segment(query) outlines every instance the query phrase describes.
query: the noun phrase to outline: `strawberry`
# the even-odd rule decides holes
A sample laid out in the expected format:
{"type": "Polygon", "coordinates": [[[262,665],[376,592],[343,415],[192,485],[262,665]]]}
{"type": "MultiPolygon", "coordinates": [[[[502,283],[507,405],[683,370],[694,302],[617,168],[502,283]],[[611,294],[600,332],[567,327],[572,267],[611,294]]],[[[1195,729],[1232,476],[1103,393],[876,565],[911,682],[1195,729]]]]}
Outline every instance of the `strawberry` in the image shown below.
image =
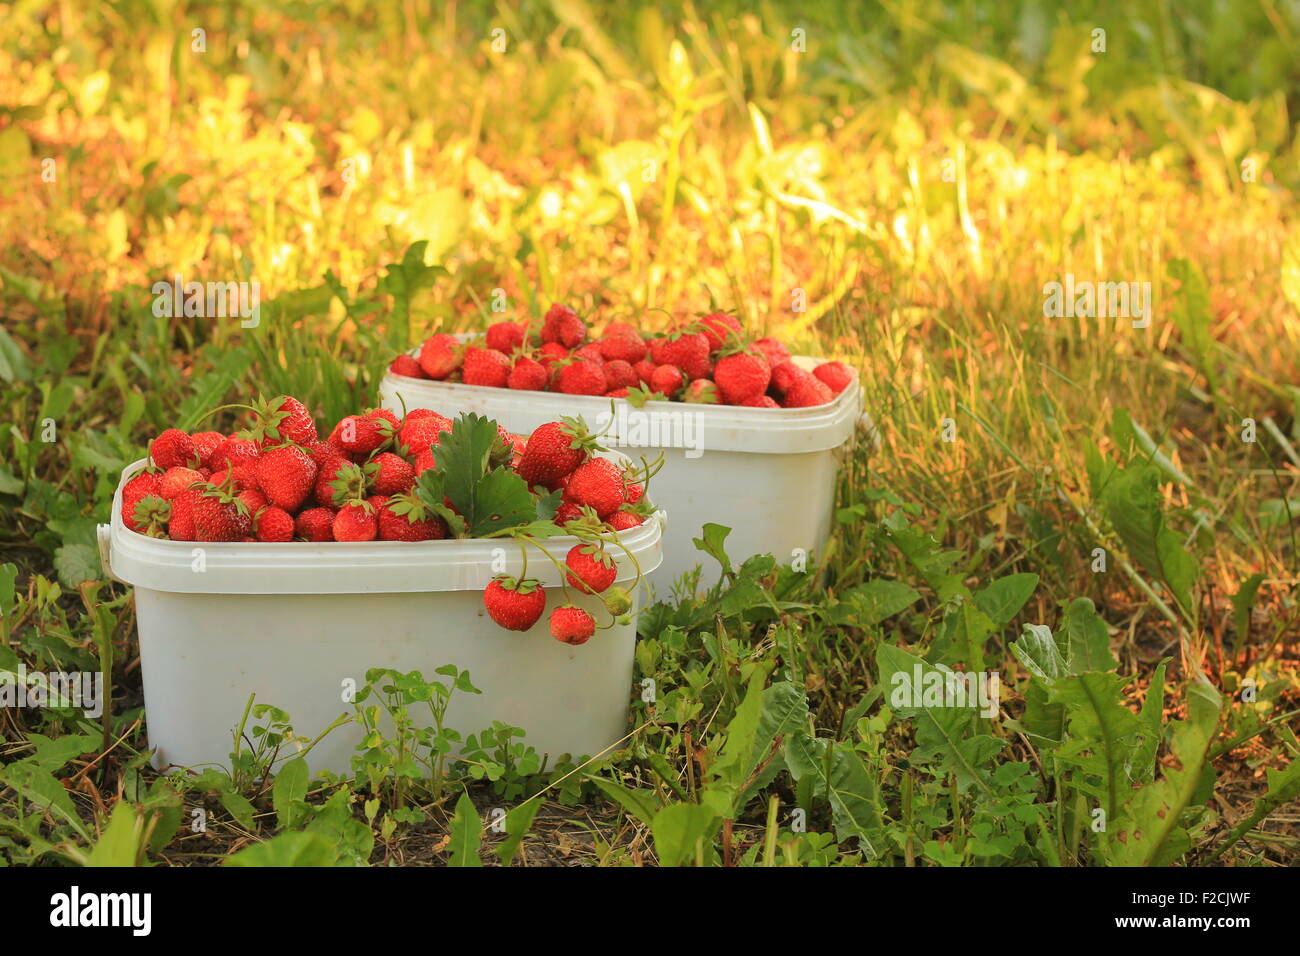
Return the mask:
{"type": "Polygon", "coordinates": [[[247,490],[258,490],[255,462],[235,465],[228,468],[224,467],[211,473],[207,480],[214,485],[222,486],[230,484],[235,493],[247,490]]]}
{"type": "Polygon", "coordinates": [[[416,455],[413,465],[417,479],[423,473],[428,470],[437,468],[437,463],[432,453],[431,449],[424,449],[416,455]]]}
{"type": "Polygon", "coordinates": [[[169,502],[156,495],[147,495],[139,500],[136,504],[133,515],[134,530],[147,536],[161,538],[166,536],[165,528],[170,517],[171,507],[169,502]]]}
{"type": "Polygon", "coordinates": [[[455,336],[443,333],[432,336],[423,343],[418,358],[418,363],[429,378],[437,380],[444,379],[461,365],[461,346],[455,336]]]}
{"type": "Polygon", "coordinates": [[[414,485],[416,476],[412,465],[396,454],[386,452],[378,455],[368,464],[366,469],[370,474],[370,485],[376,494],[388,496],[407,491],[414,485]]]}
{"type": "Polygon", "coordinates": [[[626,614],[632,609],[633,603],[632,595],[620,587],[612,587],[602,596],[607,612],[616,617],[626,614]]]}
{"type": "Polygon", "coordinates": [[[564,501],[557,508],[554,516],[552,520],[558,526],[563,527],[572,521],[578,520],[583,517],[582,508],[577,503],[564,501]]]}
{"type": "Polygon", "coordinates": [[[633,367],[641,383],[645,384],[649,384],[656,367],[655,363],[646,358],[633,363],[633,367]]]}
{"type": "Polygon", "coordinates": [[[336,541],[358,542],[371,541],[376,538],[378,529],[374,505],[364,500],[352,500],[346,502],[334,517],[332,527],[333,536],[336,541]]]}
{"type": "Polygon", "coordinates": [[[553,637],[557,640],[570,645],[580,645],[586,643],[594,633],[595,627],[594,619],[584,610],[572,605],[564,605],[553,610],[550,617],[549,626],[553,637]]]}
{"type": "Polygon", "coordinates": [[[266,496],[269,503],[288,512],[296,512],[312,493],[319,469],[314,460],[298,446],[293,444],[284,444],[265,449],[256,464],[256,475],[258,487],[266,496]]]}
{"type": "Polygon", "coordinates": [[[202,496],[202,492],[199,487],[190,487],[178,494],[171,502],[171,513],[168,525],[168,532],[171,540],[197,541],[194,517],[195,506],[202,496]]]}
{"type": "Polygon", "coordinates": [[[208,483],[197,487],[200,494],[193,504],[193,515],[195,539],[204,542],[221,542],[240,541],[249,535],[252,525],[252,519],[244,505],[229,489],[208,483]]]}
{"type": "Polygon", "coordinates": [[[836,361],[831,361],[820,364],[814,368],[812,374],[826,385],[835,397],[852,383],[854,376],[853,370],[843,363],[836,361]]]}
{"type": "Polygon", "coordinates": [[[508,354],[523,346],[526,336],[525,328],[519,324],[512,321],[503,321],[495,323],[488,328],[485,337],[487,348],[508,354]]]}
{"type": "Polygon", "coordinates": [[[605,458],[592,458],[573,471],[563,493],[563,499],[591,508],[602,519],[626,503],[625,478],[614,463],[605,458]]]}
{"type": "Polygon", "coordinates": [[[747,399],[766,393],[772,373],[764,357],[760,354],[742,352],[723,356],[718,359],[714,371],[714,378],[723,401],[736,406],[747,399]]]}
{"type": "Polygon", "coordinates": [[[341,420],[336,430],[340,444],[347,452],[357,454],[368,454],[381,446],[397,432],[400,424],[393,413],[380,409],[374,409],[362,415],[347,416],[341,420]]]}
{"type": "Polygon", "coordinates": [[[204,464],[215,471],[233,464],[250,464],[254,462],[260,453],[260,449],[256,441],[237,436],[228,436],[214,450],[208,460],[204,464]]]}
{"type": "Polygon", "coordinates": [[[518,473],[529,486],[540,485],[550,486],[582,464],[591,450],[595,449],[595,442],[581,422],[566,418],[558,422],[549,422],[538,427],[528,439],[517,469],[518,473]]]}
{"type": "Polygon", "coordinates": [[[211,467],[211,458],[213,453],[226,438],[221,433],[213,431],[193,432],[190,437],[194,445],[196,455],[201,466],[211,467]]]}
{"type": "Polygon", "coordinates": [[[630,388],[626,387],[620,387],[606,392],[604,397],[617,398],[627,398],[630,396],[631,392],[630,388]]]}
{"type": "Polygon", "coordinates": [[[516,362],[507,380],[508,387],[512,389],[536,391],[544,390],[549,380],[549,375],[546,367],[541,362],[526,356],[521,356],[516,362]]]}
{"type": "Polygon", "coordinates": [[[378,538],[385,541],[410,541],[441,540],[449,537],[450,533],[445,520],[428,510],[424,503],[409,492],[391,495],[383,505],[378,507],[378,538]]]}
{"type": "Polygon", "coordinates": [[[644,485],[637,483],[628,481],[626,485],[626,497],[628,504],[635,504],[640,501],[644,494],[644,485]]]}
{"type": "Polygon", "coordinates": [[[775,338],[767,337],[754,341],[753,346],[763,353],[767,359],[770,367],[774,369],[781,363],[790,359],[790,354],[783,344],[775,338]]]}
{"type": "Polygon", "coordinates": [[[268,505],[267,498],[260,490],[242,490],[237,493],[237,497],[244,505],[250,514],[256,516],[257,512],[268,505]]]}
{"type": "Polygon", "coordinates": [[[154,464],[163,469],[179,466],[189,467],[200,463],[196,455],[193,439],[187,433],[174,428],[169,428],[160,433],[150,445],[149,452],[154,464]]]}
{"type": "Polygon", "coordinates": [[[586,326],[572,308],[554,303],[545,315],[541,333],[542,343],[559,343],[571,349],[582,343],[586,336],[586,326]]]}
{"type": "Polygon", "coordinates": [[[292,396],[279,396],[269,402],[259,402],[257,406],[258,424],[249,431],[249,436],[263,447],[288,442],[304,445],[318,441],[318,434],[314,421],[304,404],[292,396]]]}
{"type": "Polygon", "coordinates": [[[774,399],[768,395],[767,394],[752,397],[739,404],[745,407],[778,408],[782,406],[774,399]]]}
{"type": "Polygon", "coordinates": [[[627,333],[621,331],[611,335],[607,329],[606,337],[600,340],[598,345],[601,356],[607,361],[622,361],[633,364],[644,358],[648,348],[640,335],[635,332],[627,333]]]}
{"type": "Polygon", "coordinates": [[[450,432],[453,424],[450,419],[432,412],[428,415],[413,418],[413,412],[408,414],[397,436],[397,443],[399,448],[405,448],[411,456],[427,451],[432,444],[438,444],[440,432],[450,432]]]}
{"type": "Polygon", "coordinates": [[[567,577],[569,583],[583,593],[592,594],[603,592],[612,585],[617,575],[617,569],[614,561],[598,544],[585,543],[574,546],[566,555],[567,577]]]}
{"type": "Polygon", "coordinates": [[[464,384],[492,387],[506,387],[512,367],[509,357],[501,351],[489,348],[470,348],[465,352],[462,370],[464,384]]]}
{"type": "Polygon", "coordinates": [[[567,394],[584,395],[602,395],[606,389],[606,375],[601,366],[588,360],[579,360],[559,366],[555,385],[557,391],[567,394]]]}
{"type": "Polygon", "coordinates": [[[165,500],[171,501],[183,490],[196,482],[204,482],[205,478],[202,473],[193,469],[179,466],[167,469],[162,475],[157,487],[156,493],[165,500]]]}
{"type": "Polygon", "coordinates": [[[254,515],[253,523],[256,539],[263,542],[288,542],[293,540],[295,529],[295,520],[287,511],[275,506],[266,506],[254,515]]]}
{"type": "Polygon", "coordinates": [[[667,398],[672,398],[682,387],[685,381],[685,377],[682,370],[673,364],[657,365],[648,383],[651,390],[667,398]]]}
{"type": "Polygon", "coordinates": [[[425,379],[429,378],[415,357],[408,354],[401,354],[390,365],[389,369],[392,374],[419,379],[425,379]]]}
{"type": "Polygon", "coordinates": [[[679,330],[669,335],[655,340],[650,345],[650,356],[657,365],[676,365],[689,378],[698,378],[709,377],[711,368],[710,361],[710,346],[708,338],[701,333],[679,330]]]}
{"type": "Polygon", "coordinates": [[[628,337],[641,338],[640,332],[635,325],[620,320],[616,320],[609,323],[605,328],[602,334],[602,339],[607,339],[615,337],[628,337]]]}
{"type": "Polygon", "coordinates": [[[641,525],[644,519],[634,512],[620,508],[607,517],[606,522],[616,531],[624,531],[641,525]]]}
{"type": "Polygon", "coordinates": [[[549,367],[568,358],[570,354],[569,350],[559,342],[544,343],[538,351],[538,359],[544,366],[549,367]]]}
{"type": "Polygon", "coordinates": [[[717,387],[714,381],[706,378],[692,380],[686,389],[683,399],[687,403],[710,404],[718,404],[720,400],[717,387]]]}
{"type": "Polygon", "coordinates": [[[127,482],[122,491],[122,500],[121,517],[126,527],[133,531],[142,530],[135,524],[136,505],[146,497],[159,495],[164,473],[156,471],[142,471],[127,482]]]}
{"type": "Polygon", "coordinates": [[[417,420],[421,418],[432,417],[438,418],[442,417],[435,411],[425,408],[417,408],[408,410],[405,417],[404,422],[408,422],[417,420]]]}
{"type": "Polygon", "coordinates": [[[326,507],[316,507],[302,511],[295,520],[295,534],[300,539],[313,542],[324,542],[334,540],[332,526],[335,514],[334,510],[326,507]]]}
{"type": "Polygon", "coordinates": [[[603,366],[605,360],[602,354],[598,343],[589,343],[571,351],[572,356],[576,358],[580,358],[594,363],[603,366]]]}
{"type": "Polygon", "coordinates": [[[484,592],[484,605],[491,619],[500,627],[514,631],[527,631],[536,623],[545,608],[546,600],[545,591],[535,579],[518,580],[506,575],[498,575],[488,585],[484,592]]]}
{"type": "Polygon", "coordinates": [[[808,407],[826,404],[832,401],[834,396],[826,385],[812,375],[805,375],[793,383],[786,393],[783,403],[783,407],[787,408],[808,407]]]}
{"type": "Polygon", "coordinates": [[[796,380],[807,375],[807,372],[792,360],[787,359],[773,367],[770,382],[772,389],[779,393],[785,393],[796,380]]]}
{"type": "Polygon", "coordinates": [[[355,463],[342,458],[336,458],[321,466],[315,482],[314,495],[316,502],[322,506],[339,507],[346,501],[360,498],[364,493],[366,480],[363,470],[355,463]]]}
{"type": "Polygon", "coordinates": [[[733,335],[738,337],[741,331],[741,325],[738,319],[725,313],[713,313],[703,317],[698,324],[701,332],[709,341],[710,350],[715,352],[721,349],[733,335]]]}
{"type": "Polygon", "coordinates": [[[614,359],[606,363],[604,367],[605,385],[607,391],[622,388],[630,388],[640,384],[640,380],[633,368],[626,360],[614,359]]]}

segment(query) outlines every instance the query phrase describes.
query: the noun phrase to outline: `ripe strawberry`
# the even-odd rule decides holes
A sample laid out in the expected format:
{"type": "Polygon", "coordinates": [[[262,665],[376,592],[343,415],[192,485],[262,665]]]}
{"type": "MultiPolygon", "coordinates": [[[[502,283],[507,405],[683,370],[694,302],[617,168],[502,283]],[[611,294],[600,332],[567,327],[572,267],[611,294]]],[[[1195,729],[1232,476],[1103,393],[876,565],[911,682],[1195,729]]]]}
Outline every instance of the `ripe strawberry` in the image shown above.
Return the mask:
{"type": "Polygon", "coordinates": [[[594,633],[595,627],[594,619],[584,610],[572,605],[565,605],[552,610],[549,625],[553,637],[561,642],[572,645],[580,645],[586,643],[594,633]]]}
{"type": "Polygon", "coordinates": [[[388,496],[407,491],[414,485],[416,476],[412,465],[396,454],[386,452],[378,455],[365,467],[370,477],[370,486],[376,494],[388,496]]]}
{"type": "Polygon", "coordinates": [[[785,393],[795,381],[809,374],[792,360],[788,359],[773,367],[770,382],[772,389],[779,393],[785,393]]]}
{"type": "Polygon", "coordinates": [[[317,507],[304,510],[297,517],[295,521],[295,535],[302,540],[313,542],[324,542],[334,540],[332,526],[335,514],[335,510],[325,507],[317,507]]]}
{"type": "Polygon", "coordinates": [[[429,378],[415,357],[408,354],[401,354],[390,365],[390,372],[397,375],[419,379],[425,379],[429,378]]]}
{"type": "Polygon", "coordinates": [[[651,358],[658,365],[675,365],[689,378],[698,378],[709,377],[711,368],[710,359],[710,346],[708,338],[703,334],[680,330],[667,336],[654,340],[650,347],[651,358]]]}
{"type": "Polygon", "coordinates": [[[416,455],[413,465],[417,479],[423,473],[428,470],[437,468],[437,463],[432,453],[431,449],[424,449],[416,455]]]}
{"type": "Polygon", "coordinates": [[[590,507],[602,519],[622,506],[626,501],[625,479],[622,473],[614,463],[605,458],[592,458],[573,471],[563,493],[564,500],[572,501],[580,505],[590,507]]]}
{"type": "Polygon", "coordinates": [[[508,354],[521,347],[524,343],[526,335],[525,328],[519,324],[512,321],[502,321],[493,324],[488,329],[485,336],[487,348],[508,354]]]}
{"type": "Polygon", "coordinates": [[[614,359],[606,363],[604,367],[605,382],[606,391],[611,390],[634,387],[640,385],[640,380],[633,368],[627,361],[620,359],[614,359]]]}
{"type": "Polygon", "coordinates": [[[158,435],[150,445],[149,451],[155,465],[163,469],[179,466],[188,467],[199,463],[195,450],[193,439],[187,433],[174,428],[168,428],[158,435]]]}
{"type": "Polygon", "coordinates": [[[709,404],[718,404],[720,400],[717,387],[714,381],[706,378],[692,380],[687,387],[682,400],[688,403],[709,404]]]}
{"type": "Polygon", "coordinates": [[[414,413],[409,413],[397,436],[398,449],[405,448],[410,455],[417,455],[422,452],[427,452],[430,446],[440,442],[439,436],[441,432],[450,432],[452,427],[451,420],[432,411],[428,416],[412,417],[414,413]]]}
{"type": "Polygon", "coordinates": [[[255,516],[260,510],[268,505],[267,497],[259,490],[245,490],[237,493],[238,499],[242,502],[249,513],[255,516]]]}
{"type": "Polygon", "coordinates": [[[743,353],[726,355],[718,359],[714,371],[714,379],[723,400],[728,404],[735,405],[766,392],[771,378],[771,371],[761,354],[743,353]]]}
{"type": "Polygon", "coordinates": [[[606,376],[602,366],[587,360],[577,360],[559,367],[555,383],[556,390],[562,393],[580,395],[602,395],[606,389],[606,376]]]}
{"type": "Polygon", "coordinates": [[[190,436],[194,445],[196,457],[202,467],[212,467],[211,458],[213,453],[226,438],[221,433],[213,431],[194,432],[190,436]]]}
{"type": "Polygon", "coordinates": [[[147,536],[161,538],[166,536],[165,528],[170,517],[171,507],[169,502],[156,495],[147,495],[136,503],[133,518],[134,530],[147,536]]]}
{"type": "Polygon", "coordinates": [[[156,471],[143,471],[135,476],[123,486],[121,516],[124,524],[132,531],[142,531],[142,526],[136,523],[136,506],[145,498],[151,496],[159,496],[164,474],[156,471]]]}
{"type": "Polygon", "coordinates": [[[315,500],[320,505],[330,507],[340,507],[344,502],[362,497],[365,490],[365,476],[363,470],[355,463],[342,458],[334,458],[321,467],[316,478],[314,489],[315,500]]]}
{"type": "Polygon", "coordinates": [[[682,370],[674,365],[667,364],[656,366],[649,382],[650,390],[671,399],[682,387],[685,381],[685,377],[682,370]]]}
{"type": "Polygon", "coordinates": [[[607,517],[606,522],[616,531],[624,531],[641,525],[644,519],[634,512],[624,509],[619,509],[607,517]]]}
{"type": "Polygon", "coordinates": [[[626,496],[628,504],[635,504],[640,501],[644,494],[644,485],[637,483],[628,481],[626,485],[626,496]]]}
{"type": "Polygon", "coordinates": [[[295,520],[287,511],[275,506],[266,506],[254,515],[254,528],[256,539],[263,542],[288,542],[293,540],[295,529],[295,520]]]}
{"type": "Polygon", "coordinates": [[[489,348],[470,348],[465,352],[462,370],[464,384],[492,387],[506,387],[512,367],[509,357],[501,351],[489,348]]]}
{"type": "Polygon", "coordinates": [[[646,358],[633,363],[633,367],[641,383],[649,385],[656,367],[655,363],[646,358]]]}
{"type": "Polygon", "coordinates": [[[230,465],[251,464],[257,459],[260,449],[257,442],[247,438],[236,436],[229,436],[222,441],[204,464],[215,471],[221,469],[226,468],[230,465]]]}
{"type": "Polygon", "coordinates": [[[542,343],[557,342],[570,349],[579,345],[586,338],[586,325],[571,308],[554,303],[546,314],[541,332],[542,343]]]}
{"type": "Polygon", "coordinates": [[[353,500],[345,503],[334,517],[332,528],[334,540],[338,541],[355,542],[371,541],[375,539],[378,531],[377,520],[374,507],[366,500],[353,500]]]}
{"type": "Polygon", "coordinates": [[[538,621],[545,607],[546,601],[545,591],[535,579],[526,579],[519,581],[507,575],[498,575],[488,585],[484,592],[484,605],[491,619],[500,627],[514,631],[527,631],[538,621]]]}
{"type": "Polygon", "coordinates": [[[606,392],[604,397],[617,398],[628,398],[630,395],[630,388],[626,387],[620,387],[606,392]]]}
{"type": "Polygon", "coordinates": [[[445,521],[431,511],[418,499],[408,492],[393,495],[381,506],[377,507],[378,527],[378,538],[385,541],[410,541],[441,540],[449,537],[450,532],[445,521]]]}
{"type": "Polygon", "coordinates": [[[195,506],[202,496],[202,492],[197,486],[181,491],[171,502],[171,513],[168,525],[168,535],[173,540],[197,541],[194,517],[195,506]]]}
{"type": "Polygon", "coordinates": [[[608,339],[613,337],[628,336],[637,338],[641,337],[640,332],[636,326],[628,322],[616,320],[609,323],[605,328],[602,334],[602,339],[608,339]]]}
{"type": "Polygon", "coordinates": [[[646,344],[639,334],[620,332],[611,335],[608,329],[605,337],[599,341],[598,346],[602,357],[607,361],[623,361],[633,365],[645,357],[647,350],[646,344]]]}
{"type": "Polygon", "coordinates": [[[570,354],[569,350],[561,344],[557,342],[543,344],[538,351],[538,360],[545,366],[549,368],[556,363],[564,360],[568,358],[570,354]]]}
{"type": "Polygon", "coordinates": [[[232,490],[236,493],[249,490],[259,490],[255,462],[234,465],[228,468],[224,467],[211,473],[207,480],[212,484],[219,486],[230,485],[232,490]]]}
{"type": "Polygon", "coordinates": [[[836,361],[831,361],[820,364],[814,368],[812,374],[826,385],[835,397],[852,383],[854,376],[853,370],[843,363],[836,361]]]}
{"type": "Polygon", "coordinates": [[[602,354],[598,343],[589,343],[573,350],[571,354],[576,358],[581,358],[599,365],[603,366],[605,360],[602,354]]]}
{"type": "Polygon", "coordinates": [[[425,408],[415,408],[407,411],[404,422],[408,422],[428,417],[442,417],[435,411],[425,408]]]}
{"type": "Polygon", "coordinates": [[[290,396],[279,396],[269,402],[259,402],[256,406],[258,410],[258,424],[249,431],[249,436],[262,447],[288,442],[304,445],[318,441],[318,435],[315,423],[305,405],[297,399],[290,396]]]}
{"type": "Polygon", "coordinates": [[[443,333],[432,336],[423,343],[418,358],[418,363],[429,378],[437,380],[444,379],[461,365],[461,346],[455,336],[443,333]]]}
{"type": "Polygon", "coordinates": [[[311,494],[320,469],[313,459],[297,445],[285,444],[265,449],[256,464],[256,476],[259,489],[265,494],[269,503],[288,512],[296,512],[311,494]]]}
{"type": "Polygon", "coordinates": [[[786,393],[783,404],[784,408],[810,407],[826,404],[832,401],[834,396],[826,385],[812,375],[806,375],[794,382],[786,393]]]}
{"type": "Polygon", "coordinates": [[[617,575],[617,569],[614,561],[598,544],[585,543],[574,546],[566,555],[567,577],[569,583],[583,593],[592,594],[603,592],[612,585],[617,575]]]}
{"type": "Polygon", "coordinates": [[[193,505],[195,540],[207,542],[222,542],[239,541],[248,536],[251,530],[252,520],[245,507],[230,490],[209,483],[197,487],[200,493],[193,505]]]}
{"type": "Polygon", "coordinates": [[[563,527],[573,521],[581,519],[583,516],[582,508],[577,503],[564,501],[557,508],[554,516],[552,520],[558,526],[563,527]]]}
{"type": "Polygon", "coordinates": [[[338,441],[347,452],[355,454],[368,454],[381,446],[397,433],[400,423],[392,413],[382,409],[374,409],[362,415],[347,416],[341,420],[337,428],[338,441]]]}
{"type": "Polygon", "coordinates": [[[534,359],[526,356],[521,356],[516,362],[508,377],[507,384],[510,389],[538,391],[544,390],[549,380],[549,376],[546,366],[534,359]]]}
{"type": "Polygon", "coordinates": [[[699,322],[700,330],[708,339],[711,351],[717,351],[725,345],[729,337],[733,335],[738,337],[741,331],[741,325],[738,319],[725,313],[713,313],[703,317],[699,322]]]}
{"type": "Polygon", "coordinates": [[[539,485],[550,486],[582,464],[591,450],[595,448],[595,442],[581,422],[566,418],[558,422],[549,422],[538,427],[528,439],[517,469],[518,473],[529,486],[539,485]]]}
{"type": "Polygon", "coordinates": [[[770,367],[774,369],[783,362],[790,359],[790,353],[780,341],[771,337],[766,337],[753,342],[753,346],[763,353],[767,359],[770,367]]]}
{"type": "Polygon", "coordinates": [[[745,407],[779,408],[782,406],[774,399],[768,395],[764,394],[750,398],[740,404],[745,407]]]}
{"type": "Polygon", "coordinates": [[[180,492],[193,483],[205,481],[205,477],[199,471],[189,468],[178,466],[167,469],[162,475],[156,493],[165,500],[170,501],[176,497],[180,492]]]}

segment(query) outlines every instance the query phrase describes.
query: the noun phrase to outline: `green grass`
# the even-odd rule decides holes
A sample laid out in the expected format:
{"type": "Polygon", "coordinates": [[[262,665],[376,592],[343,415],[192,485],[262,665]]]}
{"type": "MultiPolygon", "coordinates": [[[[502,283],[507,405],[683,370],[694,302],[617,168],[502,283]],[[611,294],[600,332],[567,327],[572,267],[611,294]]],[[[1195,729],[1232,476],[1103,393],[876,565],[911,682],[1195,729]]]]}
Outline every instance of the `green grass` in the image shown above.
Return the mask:
{"type": "Polygon", "coordinates": [[[158,821],[130,857],[180,865],[221,859],[251,834],[263,862],[337,843],[343,860],[463,863],[501,841],[474,810],[507,803],[525,836],[514,863],[552,862],[562,840],[590,863],[1183,864],[1295,865],[1296,832],[1271,811],[1294,797],[1300,416],[1300,243],[1289,214],[1298,182],[1291,132],[1300,21],[1269,1],[1188,11],[1163,2],[1072,4],[1069,16],[1036,3],[770,4],[605,8],[560,1],[494,6],[332,4],[307,16],[282,3],[15,7],[0,59],[0,357],[0,600],[3,668],[109,670],[115,700],[106,725],[53,711],[1,710],[0,851],[11,863],[79,862],[137,815],[158,821]],[[269,783],[263,754],[188,783],[149,772],[130,591],[103,580],[93,539],[121,472],[156,431],[224,402],[284,392],[302,396],[325,423],[372,401],[391,353],[437,330],[482,329],[499,288],[513,313],[539,314],[553,300],[654,327],[717,304],[806,353],[835,356],[859,367],[880,443],[861,438],[844,463],[824,576],[753,564],[718,591],[654,608],[643,617],[636,675],[663,689],[654,704],[635,703],[630,747],[607,761],[538,770],[516,739],[404,789],[369,771],[345,781],[269,783]],[[1002,675],[998,718],[889,706],[889,679],[904,655],[1002,675]],[[189,278],[261,282],[263,323],[152,316],[150,284],[179,272],[189,278]],[[1044,285],[1065,276],[1152,284],[1152,323],[1044,317],[1044,285]],[[1161,803],[1180,827],[1147,854],[1089,826],[1098,806],[1124,821],[1148,820],[1161,803]],[[1087,647],[1087,667],[1033,675],[1049,654],[1023,625],[1049,625],[1063,660],[1087,647]],[[195,805],[212,809],[209,833],[170,832],[195,805]],[[434,273],[405,256],[421,240],[434,273]],[[1105,643],[1118,669],[1096,664],[1105,643]]]}

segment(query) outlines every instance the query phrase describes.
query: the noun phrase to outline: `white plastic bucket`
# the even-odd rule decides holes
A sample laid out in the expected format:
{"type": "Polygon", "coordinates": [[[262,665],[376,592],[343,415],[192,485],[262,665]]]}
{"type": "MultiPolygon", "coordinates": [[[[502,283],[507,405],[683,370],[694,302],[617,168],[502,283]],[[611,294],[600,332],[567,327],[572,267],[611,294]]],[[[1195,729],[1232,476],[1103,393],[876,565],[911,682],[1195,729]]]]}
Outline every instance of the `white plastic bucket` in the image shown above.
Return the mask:
{"type": "MultiPolygon", "coordinates": [[[[649,401],[639,410],[625,400],[475,386],[387,374],[380,385],[382,406],[401,415],[403,409],[431,408],[451,417],[473,411],[494,419],[512,432],[527,435],[543,423],[580,415],[594,431],[612,419],[613,427],[602,440],[633,458],[664,456],[664,468],[651,480],[651,497],[670,516],[663,543],[663,562],[654,578],[660,598],[678,577],[698,565],[704,565],[703,581],[716,580],[718,567],[692,544],[706,522],[729,526],[727,553],[736,565],[753,554],[771,553],[784,563],[806,554],[809,568],[829,537],[839,451],[853,435],[861,413],[861,392],[856,380],[828,405],[795,409],[773,409],[649,401]]],[[[820,360],[799,356],[793,360],[809,370],[820,360]]]]}
{"type": "MultiPolygon", "coordinates": [[[[467,670],[480,695],[454,692],[444,723],[466,735],[487,728],[494,719],[526,730],[525,743],[552,757],[598,754],[624,737],[632,684],[637,594],[631,623],[597,631],[588,643],[574,648],[554,640],[548,630],[549,610],[564,600],[557,567],[530,544],[527,573],[549,588],[547,611],[527,633],[503,630],[486,616],[482,592],[496,572],[520,573],[520,548],[514,541],[485,539],[416,542],[312,543],[201,543],[154,539],[129,531],[122,522],[119,484],[111,522],[98,528],[104,571],[135,589],[148,736],[156,766],[228,765],[234,733],[250,696],[288,712],[296,734],[313,737],[354,707],[344,699],[348,687],[363,688],[367,669],[419,670],[428,681],[446,663],[467,670]]],[[[360,737],[360,726],[350,722],[330,733],[306,758],[313,770],[346,771],[360,737]]],[[[662,515],[619,536],[644,573],[660,564],[662,515]]],[[[628,588],[637,575],[628,554],[612,545],[619,571],[617,581],[628,588]]],[[[610,620],[600,601],[570,589],[571,596],[601,624],[610,620]]],[[[543,543],[561,564],[576,538],[558,536],[543,543]]],[[[122,484],[147,463],[142,460],[124,470],[122,484]]]]}

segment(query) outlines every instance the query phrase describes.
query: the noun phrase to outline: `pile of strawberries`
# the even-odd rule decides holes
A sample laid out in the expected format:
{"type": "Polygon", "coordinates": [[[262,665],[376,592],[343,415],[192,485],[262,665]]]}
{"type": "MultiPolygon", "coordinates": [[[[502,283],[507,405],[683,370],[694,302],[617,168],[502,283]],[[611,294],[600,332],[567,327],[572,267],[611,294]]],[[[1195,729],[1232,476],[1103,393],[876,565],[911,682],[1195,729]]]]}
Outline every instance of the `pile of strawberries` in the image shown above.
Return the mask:
{"type": "MultiPolygon", "coordinates": [[[[644,490],[647,473],[625,470],[594,453],[602,450],[580,419],[545,423],[526,439],[476,415],[452,420],[429,409],[412,409],[402,419],[382,408],[344,417],[322,441],[310,413],[297,398],[282,396],[249,408],[256,416],[252,427],[236,434],[167,428],[149,444],[151,465],[131,478],[122,489],[121,519],[131,531],[154,537],[203,542],[310,542],[419,541],[475,536],[477,528],[456,508],[456,502],[491,500],[491,509],[515,515],[518,527],[500,526],[498,513],[475,518],[492,523],[493,534],[507,533],[525,543],[562,533],[583,539],[569,551],[562,572],[570,585],[587,594],[600,594],[615,620],[632,606],[628,592],[613,586],[617,568],[603,547],[607,538],[640,525],[653,512],[644,490]],[[490,500],[476,482],[490,487],[490,500]]],[[[491,618],[506,629],[529,630],[546,607],[546,592],[535,579],[499,576],[488,585],[483,601],[491,618]]],[[[597,630],[594,619],[583,609],[567,604],[553,610],[549,626],[558,641],[582,644],[597,630]]]]}
{"type": "Polygon", "coordinates": [[[752,340],[745,335],[738,319],[725,313],[713,313],[683,324],[667,334],[647,337],[629,323],[611,322],[599,337],[590,339],[587,324],[569,307],[555,303],[537,329],[528,322],[501,321],[490,326],[484,337],[464,343],[451,334],[436,334],[424,342],[418,356],[400,355],[389,368],[397,375],[501,388],[627,398],[636,403],[648,400],[677,400],[694,403],[773,408],[796,408],[822,405],[833,401],[853,380],[853,371],[841,362],[823,362],[810,373],[794,362],[784,344],[771,337],[752,340]]]}

